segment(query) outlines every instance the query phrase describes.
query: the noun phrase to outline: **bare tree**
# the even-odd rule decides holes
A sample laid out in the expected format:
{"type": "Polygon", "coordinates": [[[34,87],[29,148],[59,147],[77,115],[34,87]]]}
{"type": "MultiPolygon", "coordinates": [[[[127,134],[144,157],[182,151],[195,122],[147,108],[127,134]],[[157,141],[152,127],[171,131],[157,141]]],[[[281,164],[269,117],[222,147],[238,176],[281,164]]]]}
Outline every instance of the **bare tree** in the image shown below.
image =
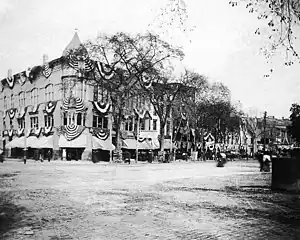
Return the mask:
{"type": "Polygon", "coordinates": [[[162,40],[156,35],[149,33],[143,35],[139,34],[132,36],[121,32],[113,35],[99,35],[93,40],[88,41],[85,45],[90,57],[97,63],[98,74],[95,74],[94,83],[96,85],[102,82],[109,93],[113,107],[112,112],[116,129],[116,135],[117,143],[116,150],[120,153],[121,146],[120,133],[121,124],[127,100],[141,93],[141,89],[139,83],[143,82],[143,87],[146,84],[144,76],[162,71],[162,68],[170,63],[172,58],[183,58],[183,52],[179,49],[174,47],[162,40]]]}

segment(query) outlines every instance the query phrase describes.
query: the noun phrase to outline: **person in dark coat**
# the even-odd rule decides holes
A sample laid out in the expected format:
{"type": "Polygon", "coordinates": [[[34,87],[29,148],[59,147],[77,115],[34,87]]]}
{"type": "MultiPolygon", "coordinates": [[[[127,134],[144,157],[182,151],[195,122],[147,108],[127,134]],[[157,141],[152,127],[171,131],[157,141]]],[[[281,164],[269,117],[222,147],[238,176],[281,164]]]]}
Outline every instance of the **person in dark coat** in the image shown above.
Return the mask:
{"type": "Polygon", "coordinates": [[[49,149],[47,153],[48,161],[49,163],[51,159],[51,150],[49,149]]]}

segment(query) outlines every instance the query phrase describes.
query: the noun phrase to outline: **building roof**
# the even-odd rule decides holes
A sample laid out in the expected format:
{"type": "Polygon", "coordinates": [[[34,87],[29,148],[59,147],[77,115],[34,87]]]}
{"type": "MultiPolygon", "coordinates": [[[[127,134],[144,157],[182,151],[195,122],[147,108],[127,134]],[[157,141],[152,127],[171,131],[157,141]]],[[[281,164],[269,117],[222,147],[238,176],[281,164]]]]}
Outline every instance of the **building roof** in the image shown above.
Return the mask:
{"type": "Polygon", "coordinates": [[[83,46],[83,45],[77,33],[76,31],[72,39],[68,45],[67,45],[62,54],[62,56],[67,56],[71,50],[79,49],[79,48],[83,46]]]}

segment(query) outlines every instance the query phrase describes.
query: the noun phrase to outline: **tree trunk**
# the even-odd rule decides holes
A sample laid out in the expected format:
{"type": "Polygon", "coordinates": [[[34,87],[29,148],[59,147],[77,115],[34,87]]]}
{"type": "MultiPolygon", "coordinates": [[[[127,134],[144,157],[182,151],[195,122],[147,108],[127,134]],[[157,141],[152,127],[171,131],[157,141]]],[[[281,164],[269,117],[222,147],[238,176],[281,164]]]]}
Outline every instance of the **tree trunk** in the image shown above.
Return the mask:
{"type": "Polygon", "coordinates": [[[121,109],[120,108],[117,115],[116,124],[116,150],[115,150],[117,154],[116,154],[117,156],[116,162],[117,160],[117,162],[121,162],[122,160],[122,143],[120,135],[121,127],[122,118],[123,110],[121,109]]]}
{"type": "Polygon", "coordinates": [[[161,123],[160,128],[160,148],[159,161],[160,161],[164,162],[165,160],[164,144],[164,136],[165,124],[163,123],[161,123]]]}

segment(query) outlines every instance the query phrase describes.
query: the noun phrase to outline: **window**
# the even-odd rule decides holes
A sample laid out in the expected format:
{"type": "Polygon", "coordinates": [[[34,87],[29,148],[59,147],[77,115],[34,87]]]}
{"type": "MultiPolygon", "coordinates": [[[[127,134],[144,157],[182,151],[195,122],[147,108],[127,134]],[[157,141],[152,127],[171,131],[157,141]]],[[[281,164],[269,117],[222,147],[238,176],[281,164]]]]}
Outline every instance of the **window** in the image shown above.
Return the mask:
{"type": "Polygon", "coordinates": [[[104,128],[102,129],[107,129],[108,125],[108,121],[107,117],[105,117],[94,115],[93,118],[93,127],[104,128]]]}
{"type": "Polygon", "coordinates": [[[34,105],[38,104],[38,90],[39,89],[36,88],[32,89],[31,94],[31,104],[34,105]]]}
{"type": "Polygon", "coordinates": [[[81,113],[69,112],[65,112],[63,116],[63,125],[80,125],[84,126],[85,124],[85,119],[81,113]]]}
{"type": "Polygon", "coordinates": [[[45,115],[44,117],[45,127],[50,127],[54,125],[54,120],[52,115],[45,115]]]}
{"type": "Polygon", "coordinates": [[[64,117],[63,124],[65,127],[67,124],[67,113],[64,113],[64,117]]]}
{"type": "Polygon", "coordinates": [[[134,127],[133,118],[130,118],[126,120],[125,123],[125,129],[124,127],[125,131],[133,131],[133,125],[134,127]]]}
{"type": "Polygon", "coordinates": [[[82,115],[83,114],[79,113],[77,115],[77,125],[82,125],[83,124],[82,121],[82,115]]]}
{"type": "Polygon", "coordinates": [[[82,81],[78,81],[78,83],[77,81],[73,89],[72,94],[73,96],[78,97],[82,99],[83,97],[83,83],[82,81]]]}
{"type": "Polygon", "coordinates": [[[94,85],[94,90],[93,101],[100,102],[107,102],[108,100],[108,93],[107,89],[104,88],[100,85],[96,85],[95,87],[94,85]]]}
{"type": "Polygon", "coordinates": [[[45,91],[45,100],[46,102],[54,100],[54,97],[53,86],[54,85],[50,84],[46,86],[45,91]]]}
{"type": "Polygon", "coordinates": [[[144,119],[140,119],[140,127],[139,125],[140,129],[141,130],[145,130],[145,120],[144,119]]]}
{"type": "Polygon", "coordinates": [[[157,119],[153,119],[153,130],[157,130],[157,119]]]}
{"type": "Polygon", "coordinates": [[[10,99],[11,104],[11,108],[14,108],[15,105],[14,100],[14,94],[11,94],[11,101],[10,99]]]}
{"type": "Polygon", "coordinates": [[[8,105],[7,101],[7,97],[5,95],[4,98],[4,109],[7,109],[8,105]]]}
{"type": "Polygon", "coordinates": [[[22,119],[18,119],[18,127],[19,129],[24,128],[25,128],[25,120],[23,117],[22,119]]]}
{"type": "Polygon", "coordinates": [[[38,124],[38,118],[36,115],[35,117],[31,117],[30,120],[30,125],[33,130],[33,128],[37,129],[39,127],[38,124]]]}
{"type": "Polygon", "coordinates": [[[24,107],[25,105],[25,92],[20,92],[19,95],[19,107],[24,107]]]}

